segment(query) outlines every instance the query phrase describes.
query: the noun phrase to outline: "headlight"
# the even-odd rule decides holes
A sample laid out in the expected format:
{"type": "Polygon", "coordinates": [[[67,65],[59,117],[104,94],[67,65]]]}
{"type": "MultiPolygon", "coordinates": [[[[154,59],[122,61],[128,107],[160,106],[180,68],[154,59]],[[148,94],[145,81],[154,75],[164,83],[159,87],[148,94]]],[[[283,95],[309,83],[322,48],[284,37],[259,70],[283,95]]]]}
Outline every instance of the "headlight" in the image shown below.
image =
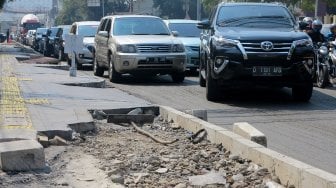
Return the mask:
{"type": "Polygon", "coordinates": [[[220,36],[220,37],[215,36],[213,41],[215,46],[220,46],[229,48],[236,47],[236,45],[240,42],[235,40],[229,39],[227,39],[220,36]]]}
{"type": "Polygon", "coordinates": [[[172,48],[172,52],[184,52],[185,50],[184,46],[181,44],[174,44],[172,48]]]}
{"type": "Polygon", "coordinates": [[[136,53],[136,47],[133,45],[117,45],[117,50],[118,52],[127,53],[136,53]]]}
{"type": "Polygon", "coordinates": [[[328,53],[329,52],[327,47],[325,46],[321,46],[319,49],[319,53],[322,55],[327,55],[328,53]]]}
{"type": "Polygon", "coordinates": [[[303,40],[298,40],[294,41],[295,46],[298,47],[304,47],[313,46],[312,40],[310,39],[301,39],[303,40]]]}

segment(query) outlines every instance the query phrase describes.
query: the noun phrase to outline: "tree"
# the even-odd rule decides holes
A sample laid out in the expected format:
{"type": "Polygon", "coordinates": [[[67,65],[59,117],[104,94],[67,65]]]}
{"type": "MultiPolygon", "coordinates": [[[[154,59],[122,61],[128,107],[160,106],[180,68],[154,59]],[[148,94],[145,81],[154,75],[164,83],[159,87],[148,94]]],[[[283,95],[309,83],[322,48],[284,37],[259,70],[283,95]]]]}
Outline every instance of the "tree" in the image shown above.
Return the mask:
{"type": "Polygon", "coordinates": [[[87,0],[77,0],[75,4],[72,0],[64,0],[63,3],[63,9],[56,18],[55,23],[55,24],[60,25],[67,25],[71,24],[76,21],[81,21],[86,20],[88,19],[88,15],[87,0]]]}
{"type": "Polygon", "coordinates": [[[2,9],[4,4],[7,2],[14,1],[12,0],[6,0],[8,1],[4,0],[0,0],[0,9],[2,9]]]}
{"type": "Polygon", "coordinates": [[[154,8],[158,8],[160,11],[160,15],[161,17],[165,17],[171,19],[185,18],[185,11],[183,10],[183,6],[180,6],[184,4],[184,0],[153,0],[153,6],[154,8]]]}

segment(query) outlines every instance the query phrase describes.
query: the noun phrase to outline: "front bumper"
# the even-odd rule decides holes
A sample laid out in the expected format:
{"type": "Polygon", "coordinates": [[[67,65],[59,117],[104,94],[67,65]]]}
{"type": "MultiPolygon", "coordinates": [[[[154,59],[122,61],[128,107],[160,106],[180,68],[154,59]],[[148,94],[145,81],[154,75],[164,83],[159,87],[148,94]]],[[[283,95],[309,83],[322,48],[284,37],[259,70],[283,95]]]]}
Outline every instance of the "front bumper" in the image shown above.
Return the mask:
{"type": "Polygon", "coordinates": [[[167,53],[149,54],[135,54],[121,53],[117,53],[113,58],[114,66],[116,70],[121,73],[140,73],[149,72],[166,74],[180,72],[184,72],[186,68],[186,53],[173,53],[165,54],[167,53]]]}
{"type": "Polygon", "coordinates": [[[187,57],[187,61],[186,68],[189,69],[194,69],[199,67],[199,52],[191,51],[189,51],[186,53],[187,57]]]}
{"type": "Polygon", "coordinates": [[[255,86],[259,85],[264,86],[287,87],[304,84],[311,81],[311,70],[308,64],[313,64],[314,58],[314,53],[313,48],[305,48],[296,49],[292,54],[290,58],[288,58],[288,54],[282,53],[274,53],[270,52],[247,54],[247,56],[243,56],[239,50],[233,48],[227,49],[217,49],[212,57],[210,57],[211,67],[211,74],[212,78],[217,79],[219,84],[221,85],[237,87],[249,85],[250,86],[255,86]],[[256,75],[253,70],[257,67],[264,67],[281,68],[281,74],[275,76],[273,75],[256,75]],[[215,63],[219,59],[226,63],[221,64],[215,63]]]}

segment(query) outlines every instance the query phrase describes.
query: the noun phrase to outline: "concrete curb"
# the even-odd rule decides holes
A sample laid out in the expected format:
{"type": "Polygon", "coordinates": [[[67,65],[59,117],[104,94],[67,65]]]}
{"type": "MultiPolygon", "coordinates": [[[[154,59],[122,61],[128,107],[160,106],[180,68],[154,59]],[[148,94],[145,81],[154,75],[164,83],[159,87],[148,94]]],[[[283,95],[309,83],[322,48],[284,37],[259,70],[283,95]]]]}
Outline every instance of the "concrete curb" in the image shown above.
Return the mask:
{"type": "Polygon", "coordinates": [[[304,163],[264,147],[258,144],[228,130],[205,121],[167,106],[160,106],[160,114],[165,120],[177,123],[183,128],[190,131],[195,132],[203,128],[207,130],[208,134],[208,140],[214,143],[221,144],[232,153],[251,160],[255,163],[267,168],[271,172],[278,176],[283,185],[291,186],[292,185],[298,188],[336,188],[336,175],[327,172],[304,163]]]}

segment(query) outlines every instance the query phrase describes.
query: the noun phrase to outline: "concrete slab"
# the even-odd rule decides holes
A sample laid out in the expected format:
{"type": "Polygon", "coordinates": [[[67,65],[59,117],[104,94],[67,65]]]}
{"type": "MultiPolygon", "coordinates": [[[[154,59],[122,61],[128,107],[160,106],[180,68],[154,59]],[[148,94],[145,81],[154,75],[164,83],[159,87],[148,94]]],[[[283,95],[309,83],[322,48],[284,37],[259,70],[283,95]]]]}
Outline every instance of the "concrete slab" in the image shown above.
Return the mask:
{"type": "Polygon", "coordinates": [[[248,123],[246,122],[238,122],[233,124],[233,132],[244,137],[245,138],[257,143],[266,147],[267,147],[267,139],[265,135],[261,132],[248,123]]]}
{"type": "Polygon", "coordinates": [[[21,141],[4,142],[0,144],[0,168],[4,171],[25,171],[41,169],[45,168],[45,159],[44,152],[43,148],[41,144],[34,140],[19,140],[21,141]]]}

